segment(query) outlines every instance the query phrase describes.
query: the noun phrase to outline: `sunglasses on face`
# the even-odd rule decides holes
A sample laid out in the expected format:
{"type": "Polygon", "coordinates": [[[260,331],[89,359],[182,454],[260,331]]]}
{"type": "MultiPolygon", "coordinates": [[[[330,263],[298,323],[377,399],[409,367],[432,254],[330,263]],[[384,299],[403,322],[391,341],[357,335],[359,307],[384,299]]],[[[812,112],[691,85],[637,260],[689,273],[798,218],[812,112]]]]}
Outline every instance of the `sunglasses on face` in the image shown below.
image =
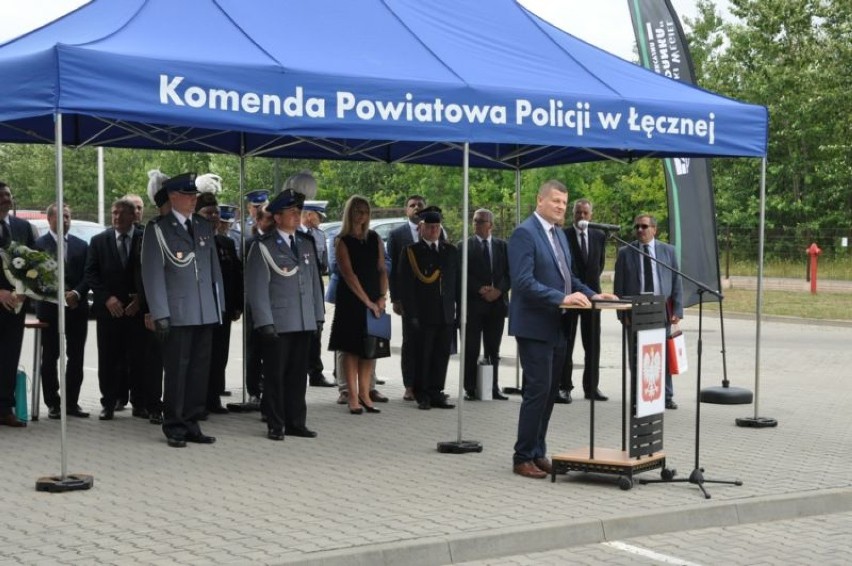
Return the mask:
{"type": "Polygon", "coordinates": [[[643,230],[647,229],[651,227],[649,224],[638,224],[634,225],[634,227],[635,230],[643,230]]]}

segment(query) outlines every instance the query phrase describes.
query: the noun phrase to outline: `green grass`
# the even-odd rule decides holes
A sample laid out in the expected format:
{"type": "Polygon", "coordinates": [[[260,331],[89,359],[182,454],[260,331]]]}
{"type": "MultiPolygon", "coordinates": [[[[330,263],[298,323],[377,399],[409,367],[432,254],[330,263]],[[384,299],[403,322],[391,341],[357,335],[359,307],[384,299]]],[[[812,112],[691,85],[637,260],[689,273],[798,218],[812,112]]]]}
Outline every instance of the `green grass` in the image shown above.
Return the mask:
{"type": "MultiPolygon", "coordinates": [[[[783,260],[764,261],[764,277],[781,277],[802,279],[806,277],[807,264],[805,255],[797,261],[783,260]]],[[[852,280],[852,258],[845,257],[841,258],[818,258],[818,279],[844,280],[852,280]]],[[[757,261],[730,261],[730,275],[751,276],[757,276],[757,261]]],[[[723,279],[728,268],[724,257],[720,258],[723,279]]]]}
{"type": "MultiPolygon", "coordinates": [[[[824,320],[837,320],[852,321],[852,294],[846,293],[820,293],[813,295],[807,292],[771,291],[766,290],[764,294],[762,313],[766,315],[785,316],[824,320]]],[[[725,314],[742,313],[752,315],[756,314],[756,291],[743,289],[726,289],[724,293],[724,310],[725,314]]],[[[714,312],[718,308],[714,303],[706,306],[709,312],[714,312]]]]}

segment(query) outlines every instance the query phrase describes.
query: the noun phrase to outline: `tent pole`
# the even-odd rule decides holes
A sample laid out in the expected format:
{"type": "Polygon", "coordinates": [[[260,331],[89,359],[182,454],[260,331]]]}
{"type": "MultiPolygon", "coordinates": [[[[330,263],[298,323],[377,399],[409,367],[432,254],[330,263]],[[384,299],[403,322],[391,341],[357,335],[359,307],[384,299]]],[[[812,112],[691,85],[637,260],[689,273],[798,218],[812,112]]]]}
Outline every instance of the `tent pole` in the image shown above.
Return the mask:
{"type": "Polygon", "coordinates": [[[482,451],[482,444],[478,441],[462,439],[464,398],[465,348],[466,343],[467,311],[468,252],[469,216],[469,142],[465,142],[463,157],[463,195],[462,220],[463,232],[462,237],[461,288],[460,322],[458,346],[459,354],[458,403],[457,440],[448,442],[439,442],[437,448],[438,452],[460,454],[482,451]]]}
{"type": "MultiPolygon", "coordinates": [[[[520,225],[520,209],[521,173],[520,168],[518,165],[515,170],[515,226],[520,225]]],[[[503,392],[507,394],[521,394],[520,375],[520,364],[519,357],[516,353],[515,360],[515,387],[504,387],[503,392]]]]}
{"type": "Polygon", "coordinates": [[[763,293],[765,222],[766,179],[767,160],[765,156],[761,162],[760,191],[758,268],[757,281],[756,314],[755,372],[754,411],[754,416],[750,418],[739,418],[735,421],[738,426],[759,428],[774,427],[778,424],[776,419],[767,417],[759,417],[760,367],[761,326],[763,293]]]}
{"type": "MultiPolygon", "coordinates": [[[[65,287],[60,283],[57,287],[57,299],[59,355],[60,432],[61,471],[59,476],[52,476],[37,478],[36,491],[62,492],[89,489],[93,484],[93,476],[78,474],[68,475],[67,470],[67,441],[66,356],[65,329],[66,322],[65,311],[65,287]]],[[[62,114],[57,112],[55,116],[54,144],[55,150],[56,211],[57,259],[65,257],[66,245],[64,237],[64,218],[62,114]]],[[[57,282],[65,282],[65,261],[57,261],[57,282]]],[[[87,300],[85,296],[80,300],[87,300]]],[[[48,332],[53,330],[48,328],[48,332]]]]}
{"type": "Polygon", "coordinates": [[[105,183],[104,160],[104,148],[100,145],[97,149],[97,160],[98,182],[97,186],[98,192],[98,222],[103,226],[105,222],[105,212],[104,208],[105,204],[105,183]]]}

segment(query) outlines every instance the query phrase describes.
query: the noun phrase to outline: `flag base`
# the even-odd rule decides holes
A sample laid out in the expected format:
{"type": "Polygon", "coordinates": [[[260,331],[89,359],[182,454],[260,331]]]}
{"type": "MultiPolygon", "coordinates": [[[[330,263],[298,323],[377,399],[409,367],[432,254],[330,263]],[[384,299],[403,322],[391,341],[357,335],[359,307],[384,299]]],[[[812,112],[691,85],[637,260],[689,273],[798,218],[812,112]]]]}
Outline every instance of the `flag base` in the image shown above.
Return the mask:
{"type": "Polygon", "coordinates": [[[723,385],[704,388],[700,392],[700,401],[705,403],[729,405],[742,404],[749,404],[753,402],[753,394],[750,390],[738,387],[732,387],[723,385]]]}
{"type": "Polygon", "coordinates": [[[777,420],[773,418],[761,417],[748,417],[744,418],[739,418],[735,419],[736,425],[741,427],[758,428],[769,428],[776,427],[778,424],[777,420]]]}
{"type": "Polygon", "coordinates": [[[472,453],[480,453],[483,449],[482,444],[478,441],[463,440],[459,441],[438,442],[437,446],[438,452],[443,453],[457,454],[472,453]]]}
{"type": "Polygon", "coordinates": [[[36,482],[36,491],[44,491],[52,493],[58,493],[71,491],[88,490],[93,486],[93,476],[84,474],[70,474],[64,478],[57,476],[40,477],[36,482]]]}

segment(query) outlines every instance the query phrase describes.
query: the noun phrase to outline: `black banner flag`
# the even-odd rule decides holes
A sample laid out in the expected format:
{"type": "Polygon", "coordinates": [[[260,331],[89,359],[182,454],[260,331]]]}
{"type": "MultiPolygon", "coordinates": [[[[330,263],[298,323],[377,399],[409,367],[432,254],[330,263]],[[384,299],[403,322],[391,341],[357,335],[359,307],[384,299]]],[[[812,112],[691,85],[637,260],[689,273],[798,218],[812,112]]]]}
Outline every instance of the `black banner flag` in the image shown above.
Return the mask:
{"type": "MultiPolygon", "coordinates": [[[[718,246],[716,235],[716,212],[709,160],[702,158],[666,158],[664,162],[664,173],[667,185],[670,240],[677,250],[680,267],[684,273],[712,287],[720,290],[720,276],[718,246]]],[[[645,68],[687,84],[695,84],[693,65],[681,24],[669,0],[628,0],[641,63],[645,68]]],[[[695,305],[699,299],[695,285],[684,280],[684,306],[695,305]]],[[[707,294],[704,300],[718,300],[713,294],[707,294]]]]}

